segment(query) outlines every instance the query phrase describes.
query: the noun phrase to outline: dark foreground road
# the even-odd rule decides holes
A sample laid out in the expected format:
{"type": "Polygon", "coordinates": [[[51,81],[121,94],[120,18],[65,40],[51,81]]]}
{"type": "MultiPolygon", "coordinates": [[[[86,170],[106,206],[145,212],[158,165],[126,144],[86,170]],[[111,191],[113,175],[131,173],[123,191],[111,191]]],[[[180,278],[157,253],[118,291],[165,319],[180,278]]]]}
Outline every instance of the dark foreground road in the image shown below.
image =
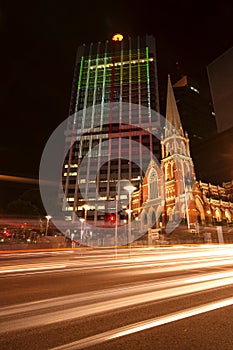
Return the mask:
{"type": "Polygon", "coordinates": [[[163,349],[167,350],[182,349],[233,349],[233,246],[204,246],[202,247],[179,247],[125,250],[99,250],[93,251],[83,250],[56,252],[5,254],[0,254],[0,296],[1,300],[0,321],[0,350],[14,349],[21,350],[96,349],[100,350],[111,349],[163,349]]]}

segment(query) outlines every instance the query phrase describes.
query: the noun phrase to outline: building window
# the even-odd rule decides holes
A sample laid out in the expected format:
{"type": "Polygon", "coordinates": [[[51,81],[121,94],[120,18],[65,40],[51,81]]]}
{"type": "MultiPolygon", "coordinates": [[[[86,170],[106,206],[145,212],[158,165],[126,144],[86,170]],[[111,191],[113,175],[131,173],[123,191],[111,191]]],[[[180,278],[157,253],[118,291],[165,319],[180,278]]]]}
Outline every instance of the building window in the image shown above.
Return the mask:
{"type": "Polygon", "coordinates": [[[223,219],[222,218],[221,212],[219,208],[217,208],[215,212],[215,215],[218,222],[219,222],[223,219]]]}
{"type": "Polygon", "coordinates": [[[154,199],[158,197],[158,179],[157,172],[153,169],[152,169],[149,175],[149,198],[150,200],[154,199]]]}

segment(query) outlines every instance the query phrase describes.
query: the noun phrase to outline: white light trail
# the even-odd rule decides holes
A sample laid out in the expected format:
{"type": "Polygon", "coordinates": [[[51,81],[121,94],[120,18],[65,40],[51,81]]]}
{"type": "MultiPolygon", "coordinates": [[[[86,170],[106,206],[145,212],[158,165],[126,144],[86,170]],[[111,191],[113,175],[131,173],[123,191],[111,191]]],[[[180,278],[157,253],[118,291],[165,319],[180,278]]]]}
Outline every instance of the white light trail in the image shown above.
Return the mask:
{"type": "MultiPolygon", "coordinates": [[[[0,322],[0,333],[12,331],[12,329],[17,330],[48,325],[89,316],[109,311],[113,312],[113,311],[121,308],[125,308],[147,302],[152,302],[184,295],[192,294],[197,292],[204,291],[226,286],[233,284],[233,272],[216,274],[216,279],[210,278],[207,274],[205,282],[203,277],[201,282],[192,283],[192,279],[188,277],[189,284],[185,284],[185,279],[183,279],[183,284],[173,287],[167,286],[165,282],[163,287],[159,289],[146,292],[141,290],[140,291],[131,293],[131,295],[122,295],[122,297],[116,297],[109,292],[106,298],[107,300],[100,301],[95,299],[85,305],[81,305],[81,297],[77,306],[67,307],[64,313],[64,310],[52,311],[48,309],[43,312],[43,314],[35,315],[32,313],[22,318],[12,319],[11,322],[7,321],[0,322]]],[[[12,314],[12,306],[7,313],[7,308],[1,310],[1,313],[5,311],[5,317],[8,314],[12,314]]],[[[17,309],[17,304],[16,306],[16,312],[20,313],[20,308],[17,309]]],[[[70,302],[72,305],[72,298],[70,298],[70,302]]],[[[195,276],[195,281],[199,280],[195,276]]],[[[39,308],[40,310],[42,305],[41,303],[39,308]]],[[[138,289],[136,285],[134,289],[138,289]]]]}
{"type": "MultiPolygon", "coordinates": [[[[119,260],[114,259],[110,256],[94,256],[76,255],[72,261],[66,258],[61,261],[55,263],[52,267],[54,269],[69,269],[73,271],[100,269],[111,269],[118,268],[117,275],[123,275],[131,273],[130,270],[134,270],[134,275],[150,275],[159,273],[197,269],[213,267],[220,267],[230,265],[232,264],[232,249],[216,249],[210,252],[208,248],[208,254],[204,250],[204,256],[202,256],[203,251],[194,251],[184,254],[173,253],[148,256],[143,255],[139,258],[137,257],[133,257],[125,259],[124,257],[120,258],[118,253],[119,260]],[[181,257],[178,260],[177,256],[181,257]]],[[[28,265],[8,266],[4,266],[0,267],[0,276],[7,274],[20,274],[45,273],[49,272],[47,266],[41,264],[36,268],[32,265],[33,268],[28,269],[28,265]]],[[[35,253],[25,253],[30,255],[37,254],[44,254],[40,252],[35,253]]],[[[51,252],[51,254],[57,254],[57,252],[51,252]]]]}
{"type": "Polygon", "coordinates": [[[52,270],[57,269],[66,268],[66,265],[58,264],[60,265],[49,265],[39,266],[23,267],[9,268],[9,267],[4,269],[0,269],[0,274],[13,273],[18,272],[16,273],[23,272],[41,271],[48,270],[52,270]]]}
{"type": "Polygon", "coordinates": [[[16,315],[21,313],[30,312],[39,309],[41,310],[47,308],[56,307],[60,305],[67,306],[70,304],[83,303],[88,301],[92,303],[103,300],[116,298],[122,297],[159,290],[165,290],[169,288],[176,287],[183,285],[191,285],[198,282],[202,282],[220,279],[222,278],[233,277],[233,271],[226,272],[222,272],[209,274],[199,274],[189,278],[185,277],[174,278],[166,279],[165,281],[161,280],[156,282],[144,283],[137,285],[122,287],[113,288],[96,291],[82,293],[78,293],[65,296],[36,301],[20,304],[0,308],[0,317],[7,316],[14,314],[16,315]]]}
{"type": "Polygon", "coordinates": [[[195,307],[171,314],[164,316],[151,319],[129,325],[105,332],[89,337],[68,344],[62,345],[49,350],[75,350],[82,349],[115,339],[126,336],[160,326],[173,322],[198,315],[204,313],[212,311],[225,307],[233,305],[233,298],[227,298],[219,301],[210,303],[200,306],[195,307]]]}

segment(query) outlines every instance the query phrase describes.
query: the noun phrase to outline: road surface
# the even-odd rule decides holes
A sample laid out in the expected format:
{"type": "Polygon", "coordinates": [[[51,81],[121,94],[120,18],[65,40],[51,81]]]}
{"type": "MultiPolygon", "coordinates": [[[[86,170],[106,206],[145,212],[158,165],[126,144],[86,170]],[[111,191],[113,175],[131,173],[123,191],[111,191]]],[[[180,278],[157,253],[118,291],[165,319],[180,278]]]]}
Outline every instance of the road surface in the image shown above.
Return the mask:
{"type": "Polygon", "coordinates": [[[97,350],[114,349],[161,349],[165,350],[200,349],[233,349],[233,259],[233,245],[217,246],[206,245],[189,247],[184,246],[141,249],[95,250],[84,249],[65,251],[35,252],[0,254],[0,296],[1,300],[0,321],[0,350],[18,349],[49,350],[93,349],[97,350]]]}

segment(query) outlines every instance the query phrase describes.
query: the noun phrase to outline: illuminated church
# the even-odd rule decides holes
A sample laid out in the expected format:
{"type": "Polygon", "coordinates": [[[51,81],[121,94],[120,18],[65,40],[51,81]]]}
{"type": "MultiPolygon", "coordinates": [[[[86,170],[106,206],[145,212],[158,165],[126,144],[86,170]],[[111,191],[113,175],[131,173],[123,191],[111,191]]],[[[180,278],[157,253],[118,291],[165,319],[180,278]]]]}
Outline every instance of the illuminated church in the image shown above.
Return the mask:
{"type": "Polygon", "coordinates": [[[184,223],[190,228],[195,228],[198,224],[207,225],[211,224],[224,225],[233,222],[233,181],[224,183],[222,186],[218,186],[196,180],[195,170],[190,151],[188,134],[184,132],[175,99],[170,77],[168,77],[168,83],[166,113],[166,121],[163,139],[161,141],[161,167],[152,160],[146,172],[140,191],[135,193],[132,204],[135,216],[141,214],[141,222],[155,228],[166,227],[169,222],[168,232],[173,230],[177,223],[184,223]]]}

